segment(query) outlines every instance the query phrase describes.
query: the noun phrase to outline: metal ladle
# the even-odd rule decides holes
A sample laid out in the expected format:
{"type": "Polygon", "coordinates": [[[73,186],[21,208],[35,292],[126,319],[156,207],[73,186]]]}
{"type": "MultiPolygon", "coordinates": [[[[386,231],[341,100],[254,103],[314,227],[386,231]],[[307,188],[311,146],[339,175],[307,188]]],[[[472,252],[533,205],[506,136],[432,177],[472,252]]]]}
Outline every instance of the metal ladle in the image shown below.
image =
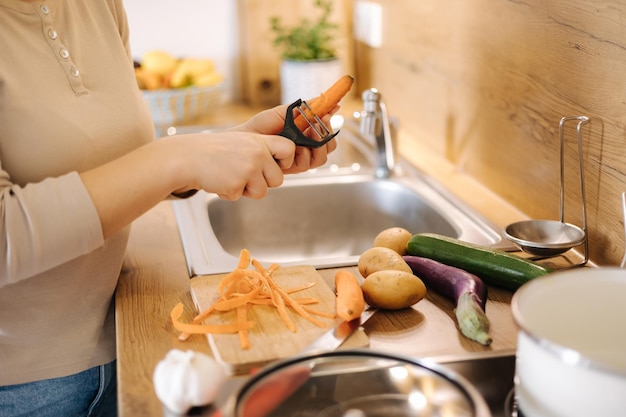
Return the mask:
{"type": "Polygon", "coordinates": [[[505,228],[504,235],[523,251],[536,256],[545,257],[552,257],[563,253],[579,245],[584,243],[584,259],[581,265],[585,264],[589,260],[587,233],[585,201],[585,194],[582,147],[582,126],[590,121],[587,116],[574,116],[572,117],[564,117],[560,120],[559,127],[560,149],[560,221],[552,220],[528,220],[512,223],[505,228]],[[582,213],[582,228],[564,221],[564,126],[566,122],[571,120],[578,120],[577,131],[582,213]]]}

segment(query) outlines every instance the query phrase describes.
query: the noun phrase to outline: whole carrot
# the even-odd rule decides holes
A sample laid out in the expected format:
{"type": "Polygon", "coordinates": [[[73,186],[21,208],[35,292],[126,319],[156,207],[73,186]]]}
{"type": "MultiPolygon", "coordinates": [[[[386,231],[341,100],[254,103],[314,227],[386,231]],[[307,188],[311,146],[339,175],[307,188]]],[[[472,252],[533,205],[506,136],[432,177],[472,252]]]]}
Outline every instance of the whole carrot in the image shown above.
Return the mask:
{"type": "MultiPolygon", "coordinates": [[[[354,78],[349,75],[344,75],[338,79],[335,83],[319,96],[313,99],[307,101],[307,103],[311,109],[312,113],[321,118],[334,109],[345,95],[349,92],[354,82],[354,78]]],[[[302,115],[298,113],[295,117],[294,121],[297,127],[303,132],[309,125],[305,118],[302,115]]],[[[307,116],[311,119],[313,119],[313,115],[306,112],[307,116]]]]}
{"type": "Polygon", "coordinates": [[[364,296],[359,282],[355,275],[348,271],[344,270],[338,270],[335,275],[336,299],[336,310],[337,316],[347,321],[360,317],[365,308],[364,296]]]}

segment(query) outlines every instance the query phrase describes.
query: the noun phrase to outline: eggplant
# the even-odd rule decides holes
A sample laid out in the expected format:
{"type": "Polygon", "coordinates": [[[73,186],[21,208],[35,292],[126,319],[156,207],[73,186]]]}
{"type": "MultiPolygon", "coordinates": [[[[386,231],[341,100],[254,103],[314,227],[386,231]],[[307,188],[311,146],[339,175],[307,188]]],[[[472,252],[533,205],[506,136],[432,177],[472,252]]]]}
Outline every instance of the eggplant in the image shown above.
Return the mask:
{"type": "Polygon", "coordinates": [[[447,265],[429,258],[408,255],[402,257],[411,268],[412,272],[422,280],[428,288],[455,302],[455,313],[460,331],[465,337],[488,346],[492,341],[489,331],[490,323],[485,313],[488,289],[486,284],[477,276],[459,268],[447,265]]]}

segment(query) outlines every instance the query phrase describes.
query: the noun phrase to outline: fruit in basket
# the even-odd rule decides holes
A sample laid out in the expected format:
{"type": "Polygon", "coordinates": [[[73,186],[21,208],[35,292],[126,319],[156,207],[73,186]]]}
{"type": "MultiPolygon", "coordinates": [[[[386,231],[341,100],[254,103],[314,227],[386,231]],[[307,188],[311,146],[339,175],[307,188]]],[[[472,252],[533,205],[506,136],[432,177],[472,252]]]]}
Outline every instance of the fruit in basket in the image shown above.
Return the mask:
{"type": "Polygon", "coordinates": [[[213,71],[213,72],[200,75],[194,79],[193,85],[205,87],[216,85],[222,82],[223,77],[220,73],[213,71]]]}
{"type": "Polygon", "coordinates": [[[135,77],[137,81],[139,88],[143,90],[155,90],[159,89],[163,87],[163,77],[157,74],[143,70],[140,66],[135,69],[135,77]]]}
{"type": "Polygon", "coordinates": [[[170,88],[176,88],[185,87],[191,85],[197,85],[196,80],[200,77],[207,74],[211,75],[215,72],[213,60],[205,59],[200,59],[188,58],[186,59],[182,59],[171,74],[170,81],[170,88]]]}
{"type": "Polygon", "coordinates": [[[141,68],[147,72],[165,77],[173,72],[178,63],[178,59],[166,52],[157,50],[153,50],[144,54],[141,63],[141,68]]]}
{"type": "Polygon", "coordinates": [[[152,90],[172,88],[181,88],[193,86],[200,86],[205,87],[219,84],[223,80],[222,75],[215,71],[215,66],[213,61],[209,59],[189,58],[178,59],[167,53],[162,51],[154,50],[146,53],[139,64],[135,69],[136,80],[140,88],[146,90],[152,90]]]}

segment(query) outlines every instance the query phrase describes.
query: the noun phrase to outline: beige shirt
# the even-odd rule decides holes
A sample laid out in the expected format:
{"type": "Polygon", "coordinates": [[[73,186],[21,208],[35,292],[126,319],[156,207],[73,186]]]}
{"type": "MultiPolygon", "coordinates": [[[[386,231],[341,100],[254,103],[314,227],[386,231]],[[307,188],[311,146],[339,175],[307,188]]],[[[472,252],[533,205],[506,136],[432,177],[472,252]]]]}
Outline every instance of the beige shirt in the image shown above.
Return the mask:
{"type": "Polygon", "coordinates": [[[114,318],[111,303],[126,248],[129,228],[104,241],[97,212],[78,174],[108,161],[154,139],[154,128],[136,85],[128,42],[128,27],[121,0],[50,0],[30,2],[0,0],[0,386],[68,375],[112,360],[115,356],[114,318]]]}

